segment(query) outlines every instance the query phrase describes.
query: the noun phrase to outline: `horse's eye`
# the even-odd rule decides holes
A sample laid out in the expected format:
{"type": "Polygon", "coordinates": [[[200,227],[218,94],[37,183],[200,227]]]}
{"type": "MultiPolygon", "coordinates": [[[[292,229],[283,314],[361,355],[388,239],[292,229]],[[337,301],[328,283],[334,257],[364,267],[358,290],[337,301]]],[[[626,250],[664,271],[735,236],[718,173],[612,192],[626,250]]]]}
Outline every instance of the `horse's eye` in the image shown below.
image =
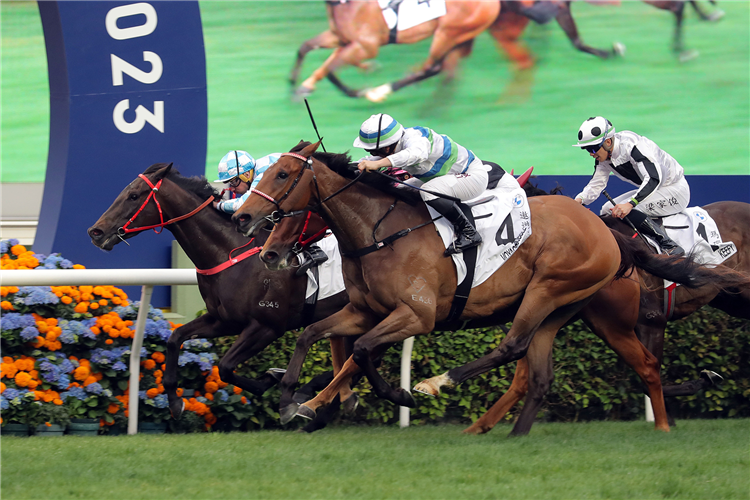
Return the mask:
{"type": "Polygon", "coordinates": [[[129,195],[129,199],[132,200],[137,200],[139,196],[137,193],[133,193],[129,195]]]}
{"type": "Polygon", "coordinates": [[[284,179],[288,178],[288,173],[282,171],[278,173],[278,178],[280,179],[284,179]]]}

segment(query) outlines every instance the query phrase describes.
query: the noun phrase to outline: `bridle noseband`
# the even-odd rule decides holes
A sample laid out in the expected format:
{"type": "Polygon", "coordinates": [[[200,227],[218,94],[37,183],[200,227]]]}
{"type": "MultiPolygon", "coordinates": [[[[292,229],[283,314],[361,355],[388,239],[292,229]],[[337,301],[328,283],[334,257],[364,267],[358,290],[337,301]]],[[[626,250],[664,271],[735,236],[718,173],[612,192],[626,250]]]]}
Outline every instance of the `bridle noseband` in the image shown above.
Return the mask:
{"type": "Polygon", "coordinates": [[[136,232],[153,229],[155,233],[160,234],[165,226],[172,224],[179,221],[190,217],[194,215],[210,204],[214,199],[213,195],[195,209],[187,214],[174,218],[164,222],[162,210],[159,202],[156,197],[163,180],[161,178],[155,185],[144,175],[139,173],[138,177],[142,179],[151,189],[148,196],[141,206],[131,218],[121,227],[117,231],[117,236],[123,241],[128,244],[124,237],[128,233],[136,232]],[[128,227],[137,217],[153,197],[159,213],[160,223],[154,225],[132,228],[128,227]]]}

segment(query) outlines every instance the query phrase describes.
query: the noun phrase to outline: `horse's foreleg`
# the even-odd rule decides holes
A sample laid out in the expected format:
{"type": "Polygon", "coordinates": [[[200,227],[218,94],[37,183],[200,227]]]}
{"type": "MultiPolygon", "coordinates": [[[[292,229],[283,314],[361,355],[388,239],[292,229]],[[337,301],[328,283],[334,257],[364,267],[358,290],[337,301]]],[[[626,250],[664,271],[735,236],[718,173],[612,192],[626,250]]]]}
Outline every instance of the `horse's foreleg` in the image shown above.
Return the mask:
{"type": "MultiPolygon", "coordinates": [[[[297,385],[302,366],[307,353],[312,345],[320,339],[338,336],[360,335],[371,328],[374,323],[373,319],[354,308],[351,304],[347,304],[343,309],[332,315],[307,327],[297,339],[295,350],[280,385],[282,390],[280,401],[280,408],[282,423],[288,422],[296,413],[298,406],[293,400],[293,390],[297,385]]],[[[335,393],[329,401],[333,399],[335,393]]]]}
{"type": "Polygon", "coordinates": [[[296,87],[299,73],[305,57],[311,51],[323,48],[328,49],[338,48],[341,44],[340,38],[329,29],[306,41],[298,48],[297,57],[295,63],[290,74],[289,80],[292,88],[296,87]]]}
{"type": "Polygon", "coordinates": [[[508,412],[514,406],[525,396],[528,390],[528,378],[529,372],[528,361],[526,357],[518,360],[513,380],[509,389],[490,409],[475,422],[462,432],[469,434],[481,434],[489,432],[508,412]]]}
{"type": "MultiPolygon", "coordinates": [[[[340,68],[346,65],[352,65],[359,66],[364,61],[376,57],[378,52],[378,46],[371,44],[367,45],[356,42],[352,42],[344,46],[337,48],[320,67],[313,72],[310,77],[304,80],[296,92],[297,96],[307,95],[314,91],[318,82],[336,71],[340,68]]],[[[334,76],[332,81],[337,85],[340,90],[346,92],[351,90],[342,83],[334,76]]]]}
{"type": "Polygon", "coordinates": [[[182,398],[177,395],[178,381],[178,363],[180,347],[185,340],[193,338],[212,338],[238,334],[239,332],[234,329],[229,328],[215,317],[208,314],[204,314],[173,331],[168,340],[163,379],[163,385],[168,398],[171,414],[174,419],[179,419],[183,411],[184,404],[182,398]]]}
{"type": "Polygon", "coordinates": [[[495,40],[498,45],[515,65],[518,70],[525,70],[531,68],[534,64],[534,59],[528,49],[518,40],[529,22],[528,18],[512,11],[501,11],[500,15],[493,25],[489,29],[490,34],[495,40]]]}
{"type": "Polygon", "coordinates": [[[564,32],[576,49],[582,52],[588,53],[604,59],[605,59],[622,52],[617,43],[615,43],[614,48],[608,51],[592,47],[585,44],[582,40],[578,31],[570,10],[570,3],[569,1],[560,6],[556,19],[558,24],[564,32]]]}
{"type": "Polygon", "coordinates": [[[241,363],[251,358],[261,351],[280,336],[284,332],[276,332],[272,329],[261,324],[254,319],[241,333],[235,342],[222,358],[219,363],[219,375],[222,381],[233,384],[258,396],[263,394],[277,383],[277,379],[272,374],[266,373],[260,379],[255,380],[235,374],[234,369],[241,363]]]}

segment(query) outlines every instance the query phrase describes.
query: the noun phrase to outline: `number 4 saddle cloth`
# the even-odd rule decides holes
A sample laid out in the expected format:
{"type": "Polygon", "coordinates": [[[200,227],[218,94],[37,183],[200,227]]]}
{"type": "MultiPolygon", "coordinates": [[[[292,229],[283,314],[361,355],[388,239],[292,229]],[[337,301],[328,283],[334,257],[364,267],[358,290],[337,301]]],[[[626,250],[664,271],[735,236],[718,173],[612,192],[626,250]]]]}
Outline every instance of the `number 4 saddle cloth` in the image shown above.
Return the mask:
{"type": "MultiPolygon", "coordinates": [[[[531,222],[529,206],[525,192],[512,175],[505,173],[494,189],[487,190],[478,197],[463,203],[471,207],[477,229],[483,240],[479,246],[472,286],[476,287],[485,281],[510,258],[515,251],[531,234],[531,222]]],[[[455,238],[453,226],[442,217],[434,222],[446,248],[455,238]]],[[[467,270],[462,253],[452,255],[457,271],[458,285],[466,278],[467,270]]],[[[428,206],[431,216],[435,219],[441,215],[428,206]]]]}

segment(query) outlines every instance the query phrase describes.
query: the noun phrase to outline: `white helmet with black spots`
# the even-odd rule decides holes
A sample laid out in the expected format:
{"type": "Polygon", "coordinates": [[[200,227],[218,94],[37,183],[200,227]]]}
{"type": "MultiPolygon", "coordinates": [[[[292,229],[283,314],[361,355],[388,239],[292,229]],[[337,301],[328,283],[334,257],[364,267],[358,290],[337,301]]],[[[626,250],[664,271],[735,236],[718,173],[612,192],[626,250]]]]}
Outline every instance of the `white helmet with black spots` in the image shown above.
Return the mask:
{"type": "Polygon", "coordinates": [[[577,147],[584,148],[588,146],[601,146],[606,139],[614,137],[615,129],[610,121],[603,117],[602,116],[592,117],[583,122],[578,132],[578,143],[572,146],[577,147]]]}
{"type": "Polygon", "coordinates": [[[360,128],[359,134],[353,143],[354,147],[362,148],[366,150],[374,150],[394,144],[404,135],[404,127],[388,114],[379,113],[371,116],[364,122],[360,128]]]}

